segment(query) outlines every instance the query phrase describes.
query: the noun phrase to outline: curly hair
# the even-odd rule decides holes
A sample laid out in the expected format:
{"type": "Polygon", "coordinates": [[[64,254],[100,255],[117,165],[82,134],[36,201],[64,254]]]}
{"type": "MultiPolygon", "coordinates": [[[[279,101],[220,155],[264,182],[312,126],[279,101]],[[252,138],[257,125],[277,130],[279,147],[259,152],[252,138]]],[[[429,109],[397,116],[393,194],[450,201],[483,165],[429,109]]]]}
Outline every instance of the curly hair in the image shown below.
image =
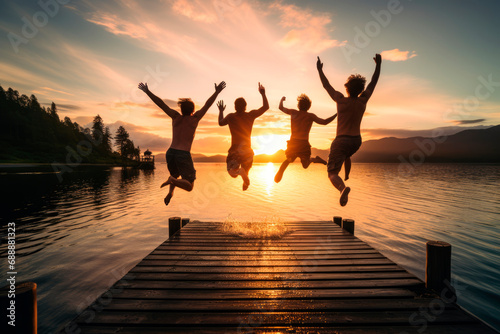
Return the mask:
{"type": "Polygon", "coordinates": [[[310,99],[307,95],[303,94],[302,94],[297,98],[298,104],[298,106],[299,110],[304,111],[306,111],[310,109],[312,103],[310,99]]]}
{"type": "Polygon", "coordinates": [[[188,116],[192,114],[194,110],[195,106],[194,102],[189,98],[179,98],[178,102],[178,106],[180,107],[182,115],[186,115],[188,116]]]}
{"type": "Polygon", "coordinates": [[[366,82],[366,78],[363,76],[359,74],[354,74],[349,76],[345,84],[346,89],[350,97],[351,96],[356,97],[364,91],[366,82]]]}

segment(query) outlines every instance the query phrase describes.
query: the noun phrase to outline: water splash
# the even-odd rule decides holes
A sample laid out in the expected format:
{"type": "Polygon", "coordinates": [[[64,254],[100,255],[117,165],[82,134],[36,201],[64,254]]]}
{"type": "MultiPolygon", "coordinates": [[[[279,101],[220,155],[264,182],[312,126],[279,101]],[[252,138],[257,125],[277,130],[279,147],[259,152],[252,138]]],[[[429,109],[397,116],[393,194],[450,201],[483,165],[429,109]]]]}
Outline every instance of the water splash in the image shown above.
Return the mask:
{"type": "Polygon", "coordinates": [[[230,214],[225,219],[221,228],[222,232],[231,235],[251,239],[277,239],[281,238],[291,231],[281,220],[281,218],[277,216],[268,216],[248,222],[238,220],[230,214]]]}

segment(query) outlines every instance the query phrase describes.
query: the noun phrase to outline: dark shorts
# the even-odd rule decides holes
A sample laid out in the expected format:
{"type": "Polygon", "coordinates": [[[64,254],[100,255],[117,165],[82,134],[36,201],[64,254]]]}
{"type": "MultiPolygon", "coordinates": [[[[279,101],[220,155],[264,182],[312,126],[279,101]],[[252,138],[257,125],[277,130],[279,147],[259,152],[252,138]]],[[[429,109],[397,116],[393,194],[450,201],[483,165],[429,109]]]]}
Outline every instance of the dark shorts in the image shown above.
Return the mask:
{"type": "Polygon", "coordinates": [[[302,159],[310,159],[311,153],[311,145],[310,145],[308,140],[302,139],[291,139],[287,142],[287,146],[286,155],[287,159],[295,160],[298,156],[302,159]]]}
{"type": "Polygon", "coordinates": [[[166,160],[169,172],[173,177],[177,178],[180,176],[185,180],[193,183],[196,178],[196,172],[190,152],[186,151],[169,148],[166,153],[166,160]]]}
{"type": "Polygon", "coordinates": [[[238,169],[240,166],[247,171],[252,167],[253,161],[254,153],[250,146],[242,145],[241,146],[231,147],[228,152],[227,159],[226,157],[227,171],[231,170],[238,169]]]}
{"type": "Polygon", "coordinates": [[[345,160],[350,157],[357,152],[361,145],[362,141],[361,136],[345,136],[341,135],[336,137],[334,141],[332,142],[329,156],[328,165],[328,172],[338,174],[340,171],[345,160]]]}

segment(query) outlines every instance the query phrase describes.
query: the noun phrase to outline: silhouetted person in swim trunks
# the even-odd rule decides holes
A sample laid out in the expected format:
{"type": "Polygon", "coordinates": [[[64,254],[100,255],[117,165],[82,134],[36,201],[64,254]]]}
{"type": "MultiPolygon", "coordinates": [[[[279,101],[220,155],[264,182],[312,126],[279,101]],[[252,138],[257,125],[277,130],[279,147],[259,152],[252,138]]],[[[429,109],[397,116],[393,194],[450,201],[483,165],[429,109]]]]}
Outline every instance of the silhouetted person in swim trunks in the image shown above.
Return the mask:
{"type": "Polygon", "coordinates": [[[349,76],[345,85],[348,97],[337,91],[332,87],[323,72],[323,64],[318,56],[317,67],[323,86],[331,97],[337,104],[338,117],[337,122],[337,132],[336,137],[332,143],[328,163],[328,175],[331,182],[341,193],[340,202],[340,206],[345,206],[348,201],[348,195],[351,189],[347,187],[338,175],[345,161],[346,163],[346,180],[348,179],[350,167],[350,157],[358,150],[361,145],[362,141],[360,133],[360,127],[367,103],[372,94],[379,79],[382,59],[379,53],[373,58],[376,64],[374,73],[370,82],[365,90],[366,79],[358,74],[349,76]]]}
{"type": "Polygon", "coordinates": [[[283,103],[286,99],[286,97],[282,97],[279,108],[282,112],[291,116],[291,136],[289,141],[287,142],[286,159],[282,164],[274,179],[276,183],[280,182],[284,172],[290,163],[294,162],[297,157],[300,157],[303,168],[307,168],[312,163],[322,163],[325,165],[328,163],[317,155],[315,158],[311,157],[311,146],[309,143],[309,135],[313,122],[323,125],[327,125],[335,119],[337,115],[336,114],[326,119],[320,118],[314,114],[308,112],[311,105],[311,101],[307,95],[303,94],[297,98],[299,110],[284,108],[283,103]]]}
{"type": "Polygon", "coordinates": [[[226,161],[228,174],[234,178],[241,176],[243,180],[243,190],[249,189],[250,181],[248,175],[249,170],[252,166],[254,153],[251,147],[251,136],[254,120],[264,114],[269,108],[269,104],[265,93],[265,89],[259,82],[259,91],[263,99],[263,105],[258,109],[245,112],[247,104],[244,98],[241,97],[235,100],[235,108],[236,112],[231,113],[224,117],[223,112],[226,107],[222,101],[218,101],[219,115],[219,126],[229,125],[231,136],[231,144],[226,161]]]}
{"type": "Polygon", "coordinates": [[[170,185],[169,191],[164,200],[165,205],[168,205],[173,195],[176,186],[187,191],[192,191],[196,177],[196,173],[190,151],[199,122],[215,101],[220,92],[225,88],[226,84],[223,80],[219,85],[214,84],[216,90],[200,110],[194,112],[195,105],[191,99],[179,99],[178,104],[181,110],[181,114],[166,105],[164,101],[149,91],[147,84],[140,83],[138,87],[146,93],[156,105],[162,109],[168,116],[172,118],[172,141],[170,147],[166,153],[166,161],[171,176],[160,187],[170,185]],[[180,175],[182,179],[178,179],[180,175]]]}

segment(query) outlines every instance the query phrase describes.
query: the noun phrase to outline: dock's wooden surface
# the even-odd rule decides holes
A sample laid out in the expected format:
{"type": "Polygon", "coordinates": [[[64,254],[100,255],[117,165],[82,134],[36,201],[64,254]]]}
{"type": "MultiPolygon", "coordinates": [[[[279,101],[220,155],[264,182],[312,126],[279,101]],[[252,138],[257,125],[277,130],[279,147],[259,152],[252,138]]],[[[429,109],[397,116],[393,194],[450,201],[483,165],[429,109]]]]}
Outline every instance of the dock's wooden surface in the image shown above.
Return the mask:
{"type": "Polygon", "coordinates": [[[291,232],[279,240],[249,239],[223,234],[219,228],[221,223],[195,222],[190,223],[156,249],[110,289],[100,304],[90,308],[75,320],[82,333],[346,333],[495,333],[487,327],[452,303],[447,303],[430,295],[423,297],[424,283],[365,243],[330,222],[300,222],[286,223],[291,232]]]}

